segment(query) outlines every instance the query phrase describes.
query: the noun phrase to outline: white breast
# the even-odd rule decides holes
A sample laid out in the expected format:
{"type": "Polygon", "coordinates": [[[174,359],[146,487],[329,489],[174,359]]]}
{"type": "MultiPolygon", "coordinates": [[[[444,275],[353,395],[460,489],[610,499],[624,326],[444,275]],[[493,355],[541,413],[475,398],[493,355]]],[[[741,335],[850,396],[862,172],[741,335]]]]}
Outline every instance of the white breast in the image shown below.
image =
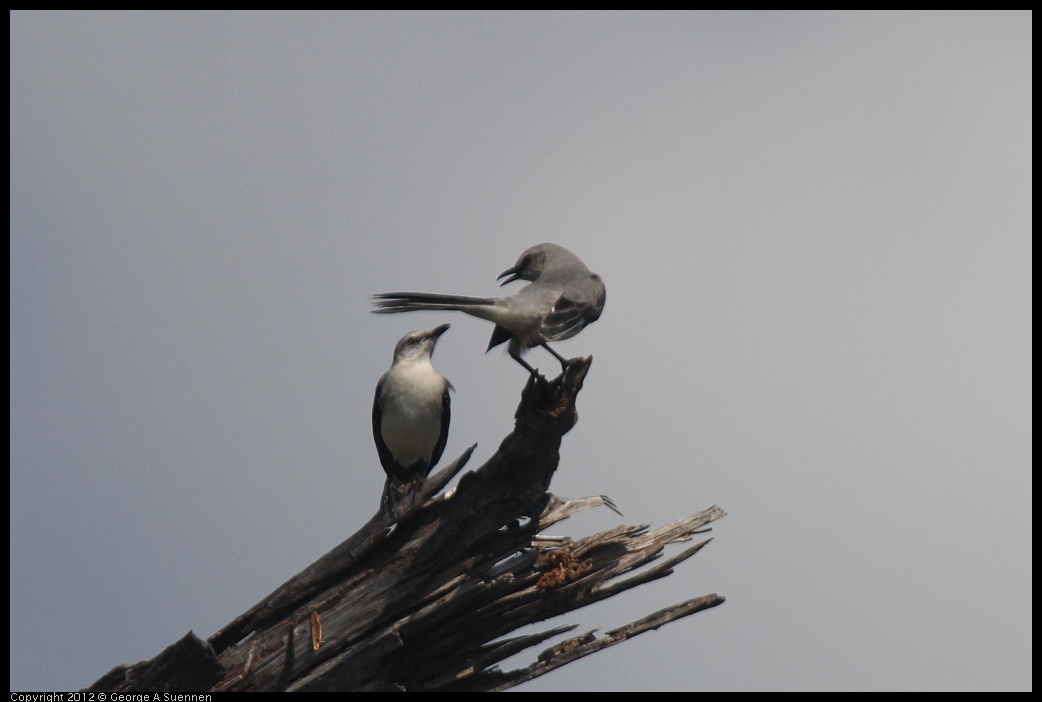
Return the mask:
{"type": "Polygon", "coordinates": [[[446,387],[445,381],[429,362],[401,364],[387,377],[382,393],[381,433],[384,441],[394,457],[401,465],[408,467],[420,460],[429,461],[441,432],[441,419],[443,395],[446,387]]]}

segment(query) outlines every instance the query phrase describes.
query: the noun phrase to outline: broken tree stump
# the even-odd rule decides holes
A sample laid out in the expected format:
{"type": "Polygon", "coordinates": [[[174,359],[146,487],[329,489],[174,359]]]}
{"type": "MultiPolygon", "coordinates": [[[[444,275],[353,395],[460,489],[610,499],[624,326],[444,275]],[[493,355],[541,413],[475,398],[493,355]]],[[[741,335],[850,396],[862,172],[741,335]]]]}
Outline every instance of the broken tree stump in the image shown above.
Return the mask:
{"type": "Polygon", "coordinates": [[[394,523],[380,511],[362,529],[203,642],[191,633],[151,660],[115,668],[87,689],[125,692],[321,690],[346,691],[485,691],[506,689],[669,622],[721,604],[724,598],[712,593],[678,603],[599,636],[592,630],[544,649],[529,666],[503,672],[498,665],[504,659],[570,631],[577,625],[554,627],[539,633],[509,637],[518,629],[589,605],[669,574],[708,543],[707,538],[661,561],[666,545],[690,541],[726,513],[714,506],[651,531],[648,525],[622,526],[579,539],[544,536],[542,531],[584,508],[615,505],[605,496],[563,500],[548,492],[562,438],[577,421],[576,399],[593,359],[574,358],[564,373],[552,381],[532,375],[523,390],[512,431],[484,466],[462,475],[455,489],[437,494],[467,464],[475,446],[429,478],[418,500],[394,523]]]}

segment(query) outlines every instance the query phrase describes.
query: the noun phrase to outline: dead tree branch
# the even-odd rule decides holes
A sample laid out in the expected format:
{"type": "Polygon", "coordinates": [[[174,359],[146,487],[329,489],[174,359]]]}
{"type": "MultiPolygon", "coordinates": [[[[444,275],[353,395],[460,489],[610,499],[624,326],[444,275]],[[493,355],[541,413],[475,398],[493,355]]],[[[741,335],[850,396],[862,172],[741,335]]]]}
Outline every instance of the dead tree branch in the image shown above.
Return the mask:
{"type": "Polygon", "coordinates": [[[504,672],[497,665],[507,658],[571,630],[575,626],[554,627],[540,633],[509,637],[518,628],[584,607],[668,574],[710,542],[704,539],[663,560],[667,545],[690,541],[725,513],[714,506],[650,532],[648,526],[620,526],[579,540],[541,535],[546,528],[585,508],[614,505],[606,496],[561,500],[547,491],[558,462],[561,438],[577,421],[575,401],[590,367],[591,358],[579,358],[553,382],[535,376],[525,385],[513,429],[490,459],[477,470],[463,474],[454,490],[434,497],[467,463],[475,446],[430,478],[421,498],[394,524],[381,513],[372,518],[362,529],[204,642],[190,634],[155,658],[132,666],[119,666],[95,683],[90,690],[137,691],[357,690],[470,691],[506,689],[626,639],[725,601],[713,593],[679,603],[598,637],[593,630],[545,649],[531,665],[504,672]]]}

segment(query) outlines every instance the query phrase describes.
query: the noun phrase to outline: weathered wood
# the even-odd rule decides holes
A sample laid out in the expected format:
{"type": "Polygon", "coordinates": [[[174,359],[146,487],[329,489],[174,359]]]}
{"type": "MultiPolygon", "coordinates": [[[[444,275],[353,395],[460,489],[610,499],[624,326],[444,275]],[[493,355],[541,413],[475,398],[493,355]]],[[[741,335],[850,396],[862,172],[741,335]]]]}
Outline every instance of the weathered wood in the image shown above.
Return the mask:
{"type": "MultiPolygon", "coordinates": [[[[583,607],[666,575],[708,543],[708,538],[663,560],[667,545],[689,541],[725,513],[715,506],[650,532],[647,526],[621,526],[580,539],[548,536],[540,532],[585,508],[616,505],[604,496],[562,500],[547,491],[558,463],[561,438],[576,422],[575,400],[591,365],[590,358],[579,358],[554,381],[532,376],[523,391],[513,430],[483,466],[462,476],[454,490],[434,496],[468,462],[474,447],[429,480],[421,496],[395,523],[378,513],[361,530],[209,638],[208,648],[217,657],[210,679],[193,678],[194,690],[397,690],[420,691],[506,689],[655,627],[724,602],[723,597],[708,595],[675,605],[597,638],[592,631],[549,648],[530,666],[504,672],[497,667],[502,660],[574,629],[570,625],[510,638],[516,629],[583,607]]],[[[157,663],[154,659],[125,670],[119,681],[111,673],[94,684],[99,690],[116,683],[143,691],[125,671],[157,663]]]]}
{"type": "Polygon", "coordinates": [[[715,594],[709,594],[671,606],[622,627],[606,632],[602,638],[596,638],[594,630],[562,642],[540,654],[536,662],[527,667],[505,673],[488,672],[488,685],[481,685],[481,689],[492,691],[501,691],[535,678],[581,658],[678,619],[721,604],[726,600],[715,594]]]}
{"type": "Polygon", "coordinates": [[[185,692],[206,691],[219,678],[223,671],[210,644],[190,632],[152,659],[133,665],[118,665],[91,686],[85,691],[130,692],[144,691],[155,692],[185,692]]]}

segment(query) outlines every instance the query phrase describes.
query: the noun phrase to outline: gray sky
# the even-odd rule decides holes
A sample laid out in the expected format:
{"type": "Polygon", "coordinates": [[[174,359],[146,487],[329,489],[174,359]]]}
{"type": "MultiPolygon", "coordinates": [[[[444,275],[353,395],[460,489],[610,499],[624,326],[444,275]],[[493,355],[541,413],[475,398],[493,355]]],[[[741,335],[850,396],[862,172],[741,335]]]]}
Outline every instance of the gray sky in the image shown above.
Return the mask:
{"type": "MultiPolygon", "coordinates": [[[[716,503],[727,511],[710,546],[668,578],[558,620],[606,630],[683,599],[716,591],[728,602],[533,681],[520,690],[1027,690],[1032,687],[1031,426],[1031,13],[12,13],[11,19],[11,689],[66,690],[87,686],[115,665],[150,658],[188,631],[209,635],[358,529],[377,509],[383,478],[369,427],[373,388],[403,332],[450,321],[433,360],[456,387],[447,461],[476,441],[479,466],[509,430],[526,374],[499,349],[484,355],[490,325],[459,314],[371,315],[369,293],[404,289],[487,295],[525,247],[550,240],[572,249],[607,281],[608,301],[602,319],[557,350],[595,358],[551,490],[562,496],[608,494],[626,515],[591,511],[552,531],[580,535],[624,523],[661,525],[716,503]]],[[[557,363],[539,348],[528,359],[548,373],[557,363]]]]}

